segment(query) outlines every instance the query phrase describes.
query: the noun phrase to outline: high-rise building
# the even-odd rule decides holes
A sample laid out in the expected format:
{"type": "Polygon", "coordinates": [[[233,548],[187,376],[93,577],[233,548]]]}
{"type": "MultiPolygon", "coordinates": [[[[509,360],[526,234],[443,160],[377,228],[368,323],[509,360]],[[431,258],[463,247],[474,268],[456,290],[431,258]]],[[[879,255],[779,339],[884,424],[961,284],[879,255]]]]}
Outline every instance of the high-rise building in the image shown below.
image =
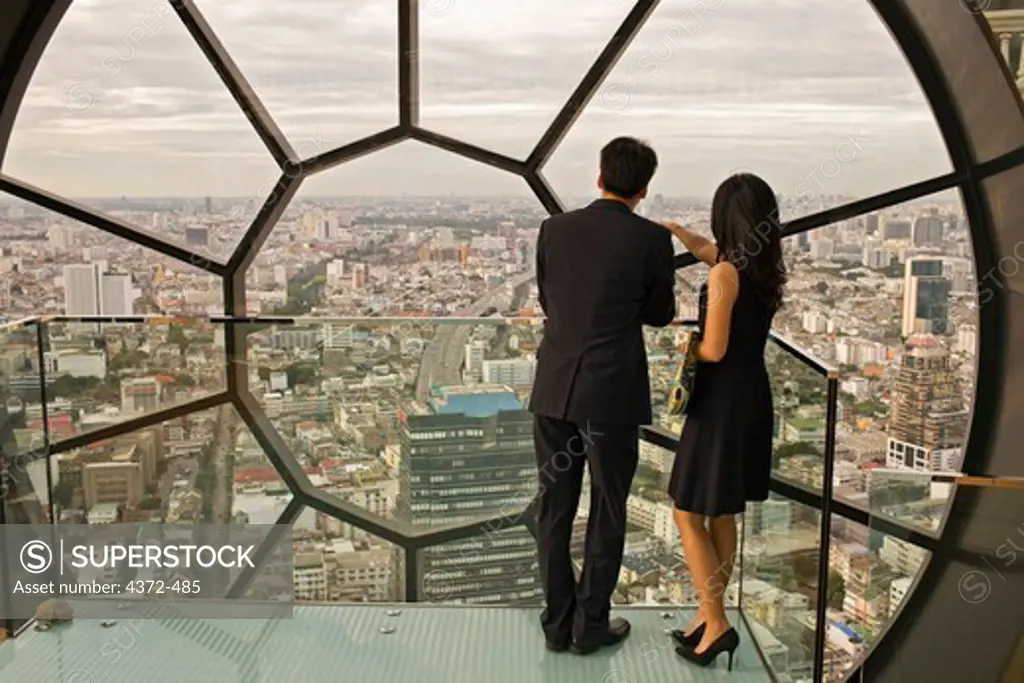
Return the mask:
{"type": "Polygon", "coordinates": [[[475,340],[466,344],[464,348],[464,358],[465,374],[464,381],[468,384],[478,383],[482,380],[483,374],[483,367],[487,343],[482,340],[475,340]]]}
{"type": "Polygon", "coordinates": [[[353,288],[365,288],[367,283],[368,275],[366,264],[360,264],[354,264],[352,268],[352,284],[353,288]]]}
{"type": "Polygon", "coordinates": [[[121,316],[130,315],[134,312],[131,277],[127,274],[119,273],[103,273],[100,279],[100,303],[99,314],[107,316],[121,316]]]}
{"type": "MultiPolygon", "coordinates": [[[[505,514],[524,507],[535,493],[537,473],[534,460],[531,417],[511,388],[499,385],[479,385],[475,387],[443,387],[433,390],[427,405],[416,404],[399,413],[400,443],[398,514],[415,526],[444,525],[505,514]]],[[[516,603],[536,601],[542,593],[534,564],[536,560],[536,543],[527,529],[516,527],[421,550],[422,586],[425,598],[467,603],[516,603]]]]}
{"type": "Polygon", "coordinates": [[[890,217],[885,219],[882,226],[882,240],[909,240],[911,236],[911,220],[895,218],[890,217]]]}
{"type": "Polygon", "coordinates": [[[65,314],[71,316],[99,315],[100,309],[100,270],[97,264],[77,264],[64,266],[63,273],[65,314]]]}
{"type": "Polygon", "coordinates": [[[63,272],[64,283],[65,315],[77,316],[108,315],[116,316],[131,315],[134,311],[131,277],[127,274],[103,272],[107,269],[105,263],[65,265],[63,272]]]}
{"type": "Polygon", "coordinates": [[[946,471],[957,469],[965,437],[968,412],[964,406],[958,379],[950,364],[950,354],[934,335],[919,335],[908,340],[901,358],[899,373],[893,390],[890,422],[888,431],[887,462],[888,466],[930,471],[946,471]]]}
{"type": "Polygon", "coordinates": [[[942,273],[942,258],[915,257],[907,259],[903,277],[903,307],[902,334],[907,337],[913,334],[930,334],[943,335],[952,333],[949,323],[949,295],[952,290],[952,283],[942,273]]]}
{"type": "Polygon", "coordinates": [[[943,244],[944,232],[944,221],[940,216],[932,215],[918,217],[914,223],[912,233],[912,244],[916,246],[940,246],[943,244]]]}
{"type": "Polygon", "coordinates": [[[902,319],[902,335],[907,336],[918,333],[931,334],[950,334],[949,313],[949,299],[952,287],[951,281],[943,275],[943,262],[941,258],[916,257],[907,260],[905,268],[902,319]]]}
{"type": "Polygon", "coordinates": [[[186,245],[204,247],[208,246],[209,238],[209,229],[202,226],[195,226],[191,227],[186,227],[184,232],[186,245]]]}
{"type": "Polygon", "coordinates": [[[535,377],[537,363],[534,359],[516,358],[517,359],[483,360],[481,364],[482,374],[482,382],[490,384],[501,384],[515,386],[531,386],[535,377]]]}
{"type": "Polygon", "coordinates": [[[865,216],[865,233],[869,236],[873,236],[877,234],[879,230],[879,216],[876,214],[869,214],[865,216]]]}
{"type": "Polygon", "coordinates": [[[335,259],[327,263],[326,270],[326,282],[328,287],[335,288],[341,286],[345,268],[345,263],[343,259],[335,259]]]}

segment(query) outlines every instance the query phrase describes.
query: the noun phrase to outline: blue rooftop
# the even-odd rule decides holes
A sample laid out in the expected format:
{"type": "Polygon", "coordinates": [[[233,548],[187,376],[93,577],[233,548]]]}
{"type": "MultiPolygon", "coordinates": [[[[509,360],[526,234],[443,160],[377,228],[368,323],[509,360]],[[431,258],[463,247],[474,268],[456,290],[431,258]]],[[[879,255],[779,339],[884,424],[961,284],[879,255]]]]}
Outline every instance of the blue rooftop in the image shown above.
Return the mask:
{"type": "Polygon", "coordinates": [[[461,387],[447,387],[438,389],[436,394],[431,397],[430,401],[433,411],[437,414],[464,414],[469,417],[487,417],[495,415],[500,411],[524,410],[524,406],[513,391],[505,389],[492,391],[474,391],[461,387]]]}

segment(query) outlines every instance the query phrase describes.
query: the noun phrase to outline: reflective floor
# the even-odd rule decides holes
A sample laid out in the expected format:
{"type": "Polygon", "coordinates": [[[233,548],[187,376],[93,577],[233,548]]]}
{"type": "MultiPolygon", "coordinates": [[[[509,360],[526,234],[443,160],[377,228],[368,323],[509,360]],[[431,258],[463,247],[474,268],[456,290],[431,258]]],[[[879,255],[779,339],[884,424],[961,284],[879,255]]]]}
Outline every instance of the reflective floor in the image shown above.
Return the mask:
{"type": "Polygon", "coordinates": [[[30,630],[0,646],[0,680],[39,683],[105,683],[150,680],[198,683],[334,681],[440,683],[532,683],[651,683],[725,680],[760,683],[770,681],[748,632],[736,613],[731,616],[741,629],[742,642],[732,673],[726,672],[724,655],[716,668],[705,670],[683,662],[674,652],[665,628],[679,627],[684,616],[663,617],[660,610],[642,608],[615,610],[634,624],[630,638],[620,646],[585,657],[545,651],[534,609],[496,607],[356,606],[298,606],[292,618],[272,621],[243,620],[125,619],[104,628],[98,621],[83,620],[39,632],[30,630]],[[401,609],[398,615],[389,615],[389,609],[401,609]]]}

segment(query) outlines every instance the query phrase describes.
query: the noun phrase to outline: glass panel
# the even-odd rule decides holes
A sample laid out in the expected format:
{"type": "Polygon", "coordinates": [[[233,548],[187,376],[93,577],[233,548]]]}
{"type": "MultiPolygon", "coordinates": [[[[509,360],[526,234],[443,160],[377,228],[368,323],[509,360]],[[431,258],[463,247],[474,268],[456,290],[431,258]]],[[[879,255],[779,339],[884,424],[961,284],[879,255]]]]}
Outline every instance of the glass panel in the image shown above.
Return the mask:
{"type": "Polygon", "coordinates": [[[522,178],[417,142],[403,143],[313,176],[302,186],[247,273],[248,311],[253,314],[380,315],[399,314],[476,316],[469,308],[505,279],[533,276],[536,230],[547,215],[522,178]]]}
{"type": "Polygon", "coordinates": [[[475,0],[469,3],[452,0],[430,0],[420,4],[422,125],[429,129],[518,158],[526,158],[632,7],[632,2],[592,3],[582,0],[564,0],[556,4],[539,0],[522,0],[512,3],[499,0],[475,0]],[[558,45],[558,59],[551,58],[551,47],[558,45]]]}
{"type": "Polygon", "coordinates": [[[45,325],[47,396],[52,440],[57,442],[74,434],[90,431],[223,391],[225,387],[223,326],[200,319],[152,318],[143,323],[104,323],[50,322],[45,325]]]}
{"type": "Polygon", "coordinates": [[[766,346],[765,361],[771,383],[774,413],[773,444],[773,474],[820,491],[823,485],[828,402],[826,377],[802,360],[793,355],[772,340],[766,346]]]}
{"type": "Polygon", "coordinates": [[[424,602],[441,603],[539,605],[543,603],[543,594],[537,563],[537,547],[535,539],[525,526],[505,527],[495,526],[475,536],[421,549],[419,556],[420,600],[424,602]]]}
{"type": "MultiPolygon", "coordinates": [[[[535,353],[542,331],[538,320],[494,321],[485,324],[445,323],[443,319],[351,319],[302,319],[291,325],[247,326],[249,388],[315,485],[382,516],[403,520],[417,526],[441,526],[510,513],[524,508],[535,493],[536,478],[531,415],[525,410],[536,366],[535,353]]],[[[473,310],[516,308],[529,297],[529,287],[524,280],[518,287],[500,286],[493,297],[479,299],[473,310]]]]}
{"type": "Polygon", "coordinates": [[[746,616],[752,633],[769,665],[782,680],[810,682],[813,670],[819,564],[821,547],[821,511],[772,494],[767,501],[748,505],[745,515],[745,533],[742,551],[742,611],[746,616]]]}
{"type": "Polygon", "coordinates": [[[865,657],[872,646],[879,641],[912,590],[918,573],[925,567],[930,555],[928,551],[896,538],[837,516],[833,516],[829,558],[828,617],[825,663],[826,682],[831,683],[845,680],[845,672],[865,657]]]}
{"type": "Polygon", "coordinates": [[[98,210],[225,261],[262,203],[251,199],[277,178],[276,165],[223,84],[170,6],[145,0],[123,0],[115,3],[75,3],[62,18],[34,73],[15,124],[4,166],[4,172],[98,210]]]}
{"type": "Polygon", "coordinates": [[[294,560],[293,585],[296,601],[341,603],[356,602],[404,602],[404,553],[400,547],[370,534],[350,524],[309,508],[304,508],[294,528],[292,552],[294,560]]]}
{"type": "MultiPolygon", "coordinates": [[[[955,472],[959,470],[975,385],[978,308],[986,302],[985,288],[997,288],[998,273],[986,279],[976,275],[969,227],[959,198],[953,192],[936,194],[784,240],[789,277],[787,303],[775,318],[775,328],[841,370],[834,488],[836,497],[881,514],[868,487],[872,469],[880,467],[955,472]]],[[[935,532],[942,516],[928,487],[909,486],[901,494],[901,499],[917,490],[921,507],[931,511],[917,522],[922,531],[935,532]]],[[[1003,264],[1011,272],[1013,257],[1003,264]]]]}
{"type": "MultiPolygon", "coordinates": [[[[58,520],[65,523],[160,522],[181,524],[226,523],[232,520],[233,505],[232,480],[238,476],[233,471],[243,453],[250,452],[251,436],[232,405],[223,405],[157,423],[149,427],[128,432],[57,454],[55,458],[57,475],[54,480],[54,496],[58,520]]],[[[252,523],[273,523],[265,517],[252,523]]]]}
{"type": "MultiPolygon", "coordinates": [[[[699,602],[699,596],[687,568],[674,515],[674,505],[667,493],[675,452],[642,440],[639,445],[639,462],[627,503],[627,518],[628,530],[623,565],[624,570],[612,602],[624,604],[671,605],[683,608],[677,623],[669,624],[674,628],[684,628],[699,602]]],[[[734,568],[724,595],[727,608],[737,607],[739,601],[740,571],[734,568]]],[[[586,517],[590,502],[590,489],[584,488],[578,520],[586,517]]],[[[576,556],[582,561],[582,533],[586,528],[581,526],[576,556]]],[[[742,520],[737,518],[738,531],[742,529],[742,520]]],[[[584,485],[589,487],[589,475],[584,485]]]]}
{"type": "Polygon", "coordinates": [[[0,220],[0,225],[9,225],[11,248],[24,259],[24,265],[15,267],[18,274],[12,277],[5,314],[12,317],[48,315],[129,316],[135,314],[179,314],[198,315],[224,313],[222,279],[193,265],[169,257],[51,211],[0,193],[0,215],[6,214],[6,221],[0,220]],[[38,249],[44,249],[47,255],[35,265],[38,255],[38,249]]]}
{"type": "Polygon", "coordinates": [[[353,3],[342,8],[305,0],[286,5],[249,3],[242,0],[203,0],[197,5],[300,157],[306,159],[398,124],[398,53],[397,4],[393,2],[353,3]]]}
{"type": "Polygon", "coordinates": [[[933,115],[909,66],[869,3],[853,0],[811,4],[760,0],[737,0],[697,3],[688,0],[662,1],[543,171],[568,205],[576,205],[575,197],[594,195],[600,147],[617,135],[629,134],[648,139],[659,153],[660,165],[652,183],[651,212],[658,213],[659,203],[704,212],[718,183],[732,173],[745,169],[763,176],[780,195],[785,220],[949,172],[952,166],[933,115]],[[823,59],[807,61],[806,54],[829,55],[823,59]]]}

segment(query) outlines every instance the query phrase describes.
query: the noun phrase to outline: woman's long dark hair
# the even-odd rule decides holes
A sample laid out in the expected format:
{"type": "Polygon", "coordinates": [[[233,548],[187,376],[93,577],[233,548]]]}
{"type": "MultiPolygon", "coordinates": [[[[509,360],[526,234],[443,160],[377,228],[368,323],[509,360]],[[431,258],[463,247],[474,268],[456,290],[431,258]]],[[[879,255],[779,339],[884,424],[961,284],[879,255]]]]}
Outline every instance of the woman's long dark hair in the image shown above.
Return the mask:
{"type": "Polygon", "coordinates": [[[766,182],[754,174],[742,173],[727,178],[717,189],[712,202],[711,229],[717,243],[720,261],[729,261],[748,278],[773,315],[782,306],[784,286],[787,280],[786,266],[782,256],[779,208],[775,194],[766,182]]]}

